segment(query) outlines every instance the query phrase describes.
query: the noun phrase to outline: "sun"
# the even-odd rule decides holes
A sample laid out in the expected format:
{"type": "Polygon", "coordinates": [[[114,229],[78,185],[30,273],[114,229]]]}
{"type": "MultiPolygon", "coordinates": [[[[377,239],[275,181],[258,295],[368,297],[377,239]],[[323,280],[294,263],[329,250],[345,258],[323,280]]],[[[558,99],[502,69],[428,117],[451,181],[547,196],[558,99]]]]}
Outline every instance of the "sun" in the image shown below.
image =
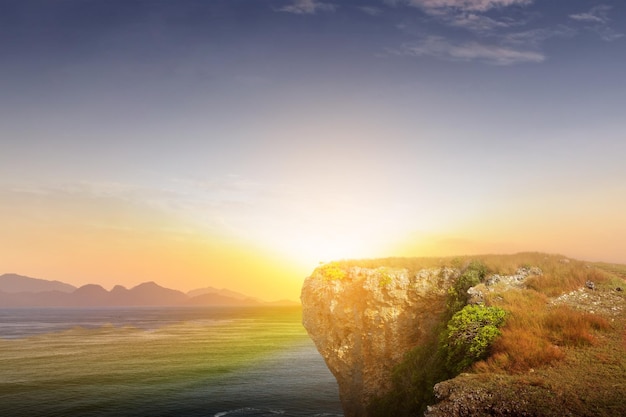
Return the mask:
{"type": "Polygon", "coordinates": [[[377,237],[362,231],[356,231],[353,233],[321,233],[310,233],[299,236],[293,236],[289,239],[274,242],[275,248],[286,254],[291,259],[307,266],[314,266],[320,263],[324,263],[336,260],[378,257],[384,252],[382,243],[385,239],[379,236],[377,237]]]}

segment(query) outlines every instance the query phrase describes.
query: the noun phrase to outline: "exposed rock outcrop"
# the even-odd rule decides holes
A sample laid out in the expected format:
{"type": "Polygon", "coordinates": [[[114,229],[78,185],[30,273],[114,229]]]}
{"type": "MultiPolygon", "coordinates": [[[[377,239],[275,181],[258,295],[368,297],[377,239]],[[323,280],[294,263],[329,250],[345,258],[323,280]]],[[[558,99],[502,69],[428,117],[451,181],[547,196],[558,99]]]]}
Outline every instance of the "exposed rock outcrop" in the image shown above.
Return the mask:
{"type": "Polygon", "coordinates": [[[391,388],[391,374],[393,367],[403,359],[404,354],[417,345],[423,336],[432,332],[441,314],[445,311],[447,290],[458,275],[458,271],[448,268],[423,269],[412,273],[405,269],[351,267],[337,276],[328,277],[320,267],[304,282],[301,295],[303,310],[303,324],[338,382],[341,401],[346,416],[367,416],[367,405],[374,397],[386,394],[391,388]]]}
{"type": "Polygon", "coordinates": [[[537,417],[558,415],[565,417],[574,417],[564,406],[563,399],[555,399],[547,400],[552,394],[546,389],[540,386],[515,383],[505,376],[500,376],[492,380],[487,385],[478,375],[462,374],[456,378],[438,383],[433,387],[438,403],[429,407],[424,417],[537,417]]]}
{"type": "Polygon", "coordinates": [[[506,275],[494,274],[490,275],[486,281],[468,289],[468,304],[482,304],[486,293],[497,291],[502,292],[514,288],[519,288],[524,287],[527,279],[532,276],[539,276],[543,274],[542,270],[537,267],[521,267],[512,275],[506,275]]]}

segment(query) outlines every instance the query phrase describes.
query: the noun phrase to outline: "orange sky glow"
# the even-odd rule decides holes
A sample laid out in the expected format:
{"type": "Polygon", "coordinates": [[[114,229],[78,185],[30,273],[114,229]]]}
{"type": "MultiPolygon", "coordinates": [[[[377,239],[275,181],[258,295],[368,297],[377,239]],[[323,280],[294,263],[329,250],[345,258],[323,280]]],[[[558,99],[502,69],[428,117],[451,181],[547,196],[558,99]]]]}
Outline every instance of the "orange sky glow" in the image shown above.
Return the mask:
{"type": "Polygon", "coordinates": [[[4,59],[0,71],[0,271],[71,283],[132,286],[148,281],[185,291],[208,286],[223,287],[268,300],[298,299],[302,280],[321,262],[347,258],[402,256],[434,256],[542,251],[588,260],[626,263],[626,140],[624,117],[626,105],[625,4],[595,5],[588,1],[426,1],[215,1],[198,2],[67,2],[62,8],[49,2],[7,2],[0,39],[4,59]]]}
{"type": "Polygon", "coordinates": [[[272,204],[269,209],[260,203],[251,209],[263,219],[254,225],[244,213],[219,219],[214,223],[203,223],[195,216],[182,217],[179,211],[156,206],[136,196],[123,198],[113,193],[97,193],[94,188],[79,187],[74,189],[18,190],[3,193],[3,201],[12,201],[3,207],[3,237],[0,241],[3,270],[48,279],[55,279],[78,285],[97,283],[109,289],[118,283],[130,287],[146,281],[155,281],[161,285],[186,291],[206,286],[224,287],[269,300],[298,299],[301,282],[320,262],[346,258],[401,256],[440,256],[527,251],[544,251],[592,260],[620,261],[622,257],[622,238],[626,232],[620,225],[621,213],[614,208],[625,205],[621,197],[615,196],[614,206],[578,205],[567,214],[558,210],[565,203],[575,204],[565,196],[551,202],[552,209],[532,200],[514,202],[508,207],[495,207],[489,212],[489,200],[483,205],[484,215],[470,214],[461,206],[453,210],[435,205],[410,214],[388,202],[347,205],[346,201],[321,207],[307,206],[308,201],[292,202],[291,208],[303,204],[294,215],[286,211],[275,218],[269,211],[278,209],[272,204]]]}

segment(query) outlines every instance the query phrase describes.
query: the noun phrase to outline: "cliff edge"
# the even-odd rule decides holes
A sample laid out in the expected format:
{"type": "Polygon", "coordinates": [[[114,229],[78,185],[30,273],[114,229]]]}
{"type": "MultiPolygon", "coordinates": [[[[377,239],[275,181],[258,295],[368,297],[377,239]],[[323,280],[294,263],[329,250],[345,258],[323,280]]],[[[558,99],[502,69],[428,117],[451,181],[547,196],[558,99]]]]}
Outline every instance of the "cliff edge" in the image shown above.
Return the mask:
{"type": "Polygon", "coordinates": [[[368,268],[353,266],[344,270],[332,264],[317,269],[305,281],[302,288],[303,324],[338,383],[341,402],[346,417],[368,415],[367,407],[371,400],[387,393],[392,389],[391,374],[394,366],[401,362],[405,353],[417,346],[425,335],[432,333],[446,307],[447,288],[459,273],[451,268],[428,268],[412,273],[406,268],[399,269],[386,267],[368,268]]]}
{"type": "Polygon", "coordinates": [[[319,266],[305,281],[302,288],[303,324],[337,381],[345,416],[410,416],[425,415],[429,417],[520,416],[548,417],[565,416],[609,416],[626,415],[626,290],[626,265],[578,262],[558,255],[526,253],[432,260],[401,258],[335,262],[319,266]],[[505,315],[504,323],[492,328],[488,318],[491,312],[505,315]]]}

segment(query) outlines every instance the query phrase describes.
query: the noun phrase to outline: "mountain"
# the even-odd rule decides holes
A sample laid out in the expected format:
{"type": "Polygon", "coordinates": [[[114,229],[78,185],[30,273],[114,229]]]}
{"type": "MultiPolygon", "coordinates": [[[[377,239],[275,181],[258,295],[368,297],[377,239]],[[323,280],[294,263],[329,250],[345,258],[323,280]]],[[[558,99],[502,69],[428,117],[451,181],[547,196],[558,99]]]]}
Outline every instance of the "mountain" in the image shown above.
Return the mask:
{"type": "Polygon", "coordinates": [[[57,281],[50,281],[20,276],[15,274],[5,274],[0,277],[0,307],[102,307],[125,306],[256,306],[298,305],[297,303],[285,300],[269,303],[226,289],[217,289],[210,287],[193,290],[186,294],[180,291],[163,287],[153,282],[146,282],[129,289],[117,284],[110,292],[100,285],[90,284],[84,285],[79,288],[57,281]]]}
{"type": "Polygon", "coordinates": [[[248,296],[244,294],[226,289],[225,288],[219,289],[212,287],[206,287],[202,288],[189,291],[186,294],[190,297],[196,297],[201,295],[210,294],[216,294],[222,296],[240,300],[252,300],[261,301],[253,297],[248,296]]]}
{"type": "Polygon", "coordinates": [[[0,307],[60,307],[67,306],[71,298],[71,294],[58,291],[47,291],[43,292],[28,292],[12,293],[0,292],[0,307]]]}
{"type": "MultiPolygon", "coordinates": [[[[145,282],[127,291],[124,297],[120,298],[114,298],[114,300],[124,304],[120,305],[150,305],[154,306],[161,305],[178,305],[184,303],[188,298],[183,292],[163,287],[153,282],[145,282]]],[[[119,294],[123,294],[121,289],[119,294]]]]}
{"type": "Polygon", "coordinates": [[[110,293],[101,286],[93,284],[88,284],[79,288],[71,294],[68,304],[72,306],[98,306],[107,305],[110,293]]]}
{"type": "Polygon", "coordinates": [[[70,293],[76,290],[76,287],[59,281],[52,281],[28,277],[15,274],[4,274],[0,276],[0,291],[7,293],[15,293],[26,292],[37,293],[51,291],[58,291],[64,293],[70,293]]]}
{"type": "Polygon", "coordinates": [[[217,293],[205,293],[188,299],[185,303],[186,305],[201,306],[258,306],[264,304],[257,300],[250,298],[243,299],[224,296],[217,293]]]}
{"type": "Polygon", "coordinates": [[[122,286],[116,286],[109,292],[100,285],[88,284],[77,289],[72,293],[60,297],[58,293],[52,292],[40,293],[35,297],[24,294],[15,294],[21,296],[21,305],[52,306],[85,307],[128,306],[171,306],[183,304],[188,298],[185,294],[179,291],[162,287],[153,282],[145,282],[129,290],[122,286]]]}

